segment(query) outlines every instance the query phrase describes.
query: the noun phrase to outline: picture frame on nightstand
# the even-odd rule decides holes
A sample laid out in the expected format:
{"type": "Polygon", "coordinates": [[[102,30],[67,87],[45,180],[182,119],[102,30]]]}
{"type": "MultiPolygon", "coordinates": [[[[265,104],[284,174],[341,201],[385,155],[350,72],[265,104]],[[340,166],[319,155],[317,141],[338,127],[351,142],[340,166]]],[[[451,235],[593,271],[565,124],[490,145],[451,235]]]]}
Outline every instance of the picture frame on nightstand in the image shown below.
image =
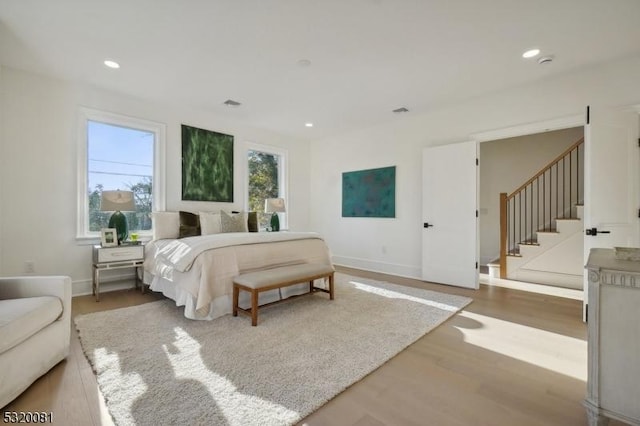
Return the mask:
{"type": "Polygon", "coordinates": [[[114,228],[101,228],[101,247],[114,247],[118,246],[118,242],[117,238],[116,229],[114,228]]]}

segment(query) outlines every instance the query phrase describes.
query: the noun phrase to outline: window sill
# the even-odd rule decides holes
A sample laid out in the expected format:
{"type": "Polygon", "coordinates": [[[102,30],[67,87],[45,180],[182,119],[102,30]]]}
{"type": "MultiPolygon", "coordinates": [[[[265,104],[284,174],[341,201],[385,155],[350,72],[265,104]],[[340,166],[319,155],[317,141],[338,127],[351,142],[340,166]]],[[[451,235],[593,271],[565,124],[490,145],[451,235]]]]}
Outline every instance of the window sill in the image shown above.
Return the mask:
{"type": "Polygon", "coordinates": [[[76,236],[76,242],[78,246],[93,245],[99,244],[101,243],[101,239],[98,235],[98,237],[92,236],[76,236]]]}

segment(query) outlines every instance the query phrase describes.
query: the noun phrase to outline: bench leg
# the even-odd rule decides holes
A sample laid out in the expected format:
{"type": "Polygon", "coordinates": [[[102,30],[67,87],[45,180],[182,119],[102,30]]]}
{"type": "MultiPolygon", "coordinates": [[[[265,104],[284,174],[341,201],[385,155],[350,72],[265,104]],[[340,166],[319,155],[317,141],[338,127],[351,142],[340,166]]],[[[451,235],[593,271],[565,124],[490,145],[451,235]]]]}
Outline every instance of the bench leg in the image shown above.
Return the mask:
{"type": "Polygon", "coordinates": [[[258,291],[254,290],[252,290],[251,295],[251,302],[252,306],[251,310],[252,322],[252,326],[257,326],[258,301],[258,291]]]}
{"type": "Polygon", "coordinates": [[[329,288],[330,300],[334,300],[334,274],[332,273],[329,277],[329,288]]]}
{"type": "Polygon", "coordinates": [[[233,287],[233,293],[232,312],[234,317],[238,317],[238,311],[239,293],[239,289],[240,288],[235,285],[233,287]]]}
{"type": "Polygon", "coordinates": [[[310,280],[309,283],[309,293],[313,293],[314,291],[314,280],[310,280]]]}

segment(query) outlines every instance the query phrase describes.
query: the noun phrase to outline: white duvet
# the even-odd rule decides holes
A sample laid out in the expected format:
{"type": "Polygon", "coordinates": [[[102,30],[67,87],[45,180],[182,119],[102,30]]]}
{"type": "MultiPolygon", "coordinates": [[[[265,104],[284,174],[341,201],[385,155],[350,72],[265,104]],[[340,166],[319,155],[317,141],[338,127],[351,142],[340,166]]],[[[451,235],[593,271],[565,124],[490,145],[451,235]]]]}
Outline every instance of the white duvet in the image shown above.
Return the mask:
{"type": "Polygon", "coordinates": [[[157,258],[161,259],[168,265],[170,265],[180,272],[184,272],[190,269],[197,256],[205,251],[217,248],[232,246],[277,242],[316,238],[321,239],[319,234],[311,232],[271,232],[257,233],[253,232],[247,233],[228,233],[205,235],[174,240],[168,240],[156,253],[157,258]]]}

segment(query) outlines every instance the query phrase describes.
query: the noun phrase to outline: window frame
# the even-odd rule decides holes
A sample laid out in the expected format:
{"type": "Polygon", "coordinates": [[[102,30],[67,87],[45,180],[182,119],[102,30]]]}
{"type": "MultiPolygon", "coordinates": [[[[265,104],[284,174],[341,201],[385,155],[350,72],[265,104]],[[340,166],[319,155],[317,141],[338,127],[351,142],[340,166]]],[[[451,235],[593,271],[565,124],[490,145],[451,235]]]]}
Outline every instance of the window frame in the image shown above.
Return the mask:
{"type": "MultiPolygon", "coordinates": [[[[249,212],[249,178],[248,151],[258,151],[279,156],[281,160],[281,164],[279,164],[278,176],[279,188],[279,197],[285,199],[286,212],[280,215],[280,219],[281,230],[288,229],[288,215],[290,211],[288,192],[289,183],[288,156],[288,150],[280,147],[252,142],[245,142],[244,159],[245,174],[244,197],[244,210],[249,212]]],[[[264,229],[260,229],[262,232],[264,229]]]]}
{"type": "MultiPolygon", "coordinates": [[[[99,242],[101,233],[89,231],[88,190],[88,122],[91,121],[148,132],[154,134],[153,159],[153,200],[152,211],[164,211],[166,207],[165,191],[166,185],[165,145],[166,141],[166,128],[165,124],[85,107],[80,107],[79,112],[77,142],[77,220],[76,239],[78,243],[91,244],[99,242]]],[[[152,230],[138,232],[142,240],[150,239],[152,235],[152,230]]]]}

